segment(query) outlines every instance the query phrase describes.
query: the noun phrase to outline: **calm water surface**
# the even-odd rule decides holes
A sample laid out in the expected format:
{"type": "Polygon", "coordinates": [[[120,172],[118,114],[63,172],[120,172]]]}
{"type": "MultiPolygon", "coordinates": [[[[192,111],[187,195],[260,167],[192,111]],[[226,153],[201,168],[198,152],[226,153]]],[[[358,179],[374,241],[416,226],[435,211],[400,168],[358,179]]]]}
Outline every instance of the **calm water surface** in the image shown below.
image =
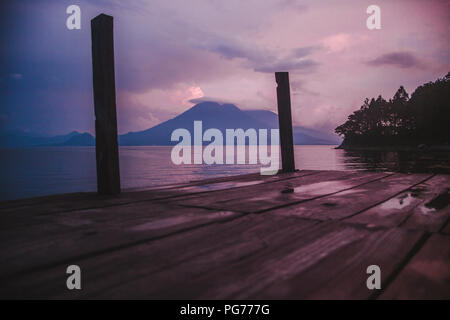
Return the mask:
{"type": "MultiPolygon", "coordinates": [[[[95,147],[40,147],[38,148],[8,149],[0,149],[0,200],[5,200],[61,193],[96,190],[95,147]]],[[[138,188],[184,182],[220,176],[233,175],[255,172],[259,172],[261,165],[174,165],[171,160],[171,153],[172,147],[158,146],[144,146],[140,147],[121,147],[119,152],[120,158],[121,188],[138,188]]],[[[449,172],[450,153],[440,153],[382,152],[378,151],[366,152],[350,152],[342,150],[336,150],[334,146],[295,146],[295,156],[296,168],[301,169],[326,170],[359,170],[403,172],[449,172]]]]}

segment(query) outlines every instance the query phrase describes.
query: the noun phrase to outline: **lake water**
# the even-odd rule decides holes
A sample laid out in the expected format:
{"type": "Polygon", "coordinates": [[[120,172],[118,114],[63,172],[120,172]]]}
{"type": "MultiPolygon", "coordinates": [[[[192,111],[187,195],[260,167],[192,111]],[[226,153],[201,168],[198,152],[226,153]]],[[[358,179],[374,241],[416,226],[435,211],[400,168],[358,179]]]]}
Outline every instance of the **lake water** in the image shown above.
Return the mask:
{"type": "MultiPolygon", "coordinates": [[[[18,149],[0,149],[0,200],[6,200],[62,193],[96,190],[96,178],[95,147],[38,147],[18,149]]],[[[185,182],[221,176],[236,175],[255,172],[259,172],[261,165],[174,165],[171,160],[171,153],[172,147],[160,146],[141,146],[139,147],[120,147],[119,155],[121,180],[121,188],[139,188],[185,182]]],[[[408,152],[351,152],[335,149],[336,146],[295,146],[295,161],[297,169],[328,170],[364,170],[414,172],[444,172],[449,173],[450,153],[423,153],[419,154],[408,152]]]]}

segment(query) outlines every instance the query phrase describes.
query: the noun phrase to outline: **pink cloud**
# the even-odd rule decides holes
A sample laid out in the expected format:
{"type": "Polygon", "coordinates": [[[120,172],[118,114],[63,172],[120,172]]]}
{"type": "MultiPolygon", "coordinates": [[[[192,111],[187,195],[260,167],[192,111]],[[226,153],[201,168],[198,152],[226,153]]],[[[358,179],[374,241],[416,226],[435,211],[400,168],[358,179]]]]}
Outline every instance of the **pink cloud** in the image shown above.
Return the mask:
{"type": "Polygon", "coordinates": [[[338,52],[344,50],[350,46],[351,41],[351,37],[349,34],[341,33],[342,34],[337,34],[326,38],[322,40],[323,45],[330,51],[328,52],[338,52]]]}

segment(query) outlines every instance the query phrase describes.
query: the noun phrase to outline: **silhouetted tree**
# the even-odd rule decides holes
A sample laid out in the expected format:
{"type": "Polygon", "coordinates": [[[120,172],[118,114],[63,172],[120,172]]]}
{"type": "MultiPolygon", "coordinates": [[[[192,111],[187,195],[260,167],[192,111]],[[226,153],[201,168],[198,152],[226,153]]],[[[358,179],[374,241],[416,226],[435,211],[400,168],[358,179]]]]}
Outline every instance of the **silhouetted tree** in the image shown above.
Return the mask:
{"type": "Polygon", "coordinates": [[[388,102],[380,96],[370,100],[366,98],[361,108],[349,116],[347,121],[336,128],[335,132],[344,137],[344,145],[389,145],[431,143],[450,144],[450,72],[445,77],[418,87],[410,97],[402,85],[388,102]]]}

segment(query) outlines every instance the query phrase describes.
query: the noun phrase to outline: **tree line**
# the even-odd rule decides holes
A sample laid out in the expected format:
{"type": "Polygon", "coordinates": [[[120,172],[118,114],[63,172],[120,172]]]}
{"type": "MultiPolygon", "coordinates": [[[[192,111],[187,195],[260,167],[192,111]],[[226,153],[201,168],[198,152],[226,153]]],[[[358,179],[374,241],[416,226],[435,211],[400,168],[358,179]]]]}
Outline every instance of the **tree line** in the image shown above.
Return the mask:
{"type": "Polygon", "coordinates": [[[366,99],[360,109],[352,113],[346,122],[335,129],[336,133],[344,137],[343,147],[350,146],[386,146],[432,144],[450,144],[450,71],[446,76],[420,86],[409,96],[403,86],[398,89],[392,99],[386,100],[380,95],[376,98],[366,99]]]}

